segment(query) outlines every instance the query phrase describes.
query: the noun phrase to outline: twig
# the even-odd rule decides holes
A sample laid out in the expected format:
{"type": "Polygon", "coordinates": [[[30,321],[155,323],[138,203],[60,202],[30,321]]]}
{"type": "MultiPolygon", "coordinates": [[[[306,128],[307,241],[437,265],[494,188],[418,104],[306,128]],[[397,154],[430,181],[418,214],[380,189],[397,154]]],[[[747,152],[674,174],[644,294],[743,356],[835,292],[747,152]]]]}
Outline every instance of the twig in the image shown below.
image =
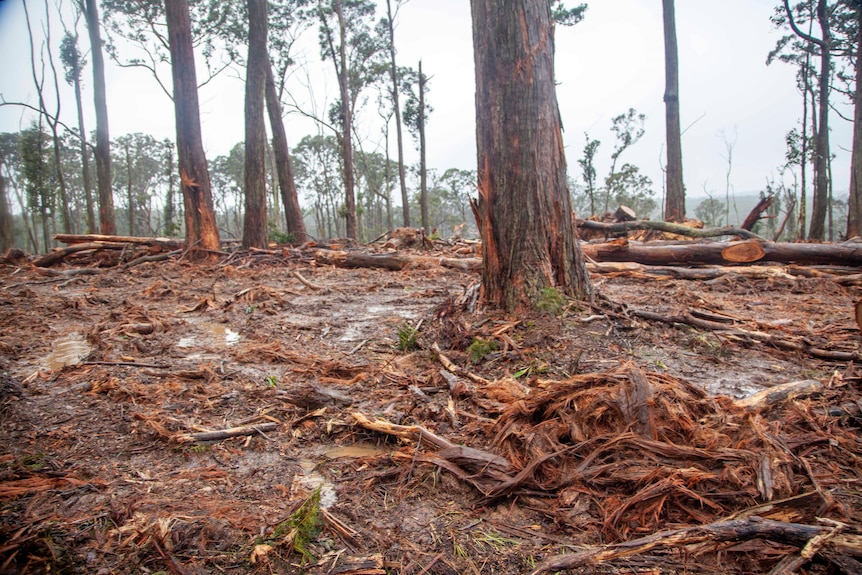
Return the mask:
{"type": "Polygon", "coordinates": [[[328,288],[311,282],[302,276],[298,271],[294,271],[293,274],[302,284],[309,288],[313,290],[324,290],[328,288]]]}

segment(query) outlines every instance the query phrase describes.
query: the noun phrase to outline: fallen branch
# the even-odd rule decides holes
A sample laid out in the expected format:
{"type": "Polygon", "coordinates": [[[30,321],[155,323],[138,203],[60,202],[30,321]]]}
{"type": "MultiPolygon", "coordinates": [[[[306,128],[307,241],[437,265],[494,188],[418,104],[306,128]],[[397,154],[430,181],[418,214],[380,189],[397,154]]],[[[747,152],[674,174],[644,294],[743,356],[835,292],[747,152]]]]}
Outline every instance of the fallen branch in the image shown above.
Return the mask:
{"type": "Polygon", "coordinates": [[[610,234],[638,230],[652,230],[698,238],[704,238],[724,236],[733,236],[751,239],[763,239],[762,237],[746,229],[742,229],[729,226],[718,228],[712,228],[698,229],[679,224],[667,222],[646,220],[611,223],[599,222],[591,220],[577,220],[577,226],[581,228],[600,231],[610,234]]]}
{"type": "Polygon", "coordinates": [[[628,313],[633,316],[649,320],[672,324],[683,324],[742,338],[772,345],[780,349],[801,352],[822,359],[834,361],[862,361],[862,354],[855,352],[828,350],[815,347],[805,341],[794,341],[763,332],[747,330],[735,327],[730,327],[723,323],[698,318],[687,312],[680,315],[667,316],[645,310],[629,308],[628,313]]]}
{"type": "Polygon", "coordinates": [[[833,526],[828,528],[801,524],[781,522],[755,517],[720,522],[674,530],[662,531],[639,539],[582,550],[576,553],[553,556],[543,561],[530,575],[536,575],[581,567],[641,554],[656,548],[688,545],[710,541],[714,542],[745,541],[757,538],[767,539],[799,547],[803,547],[814,538],[828,534],[831,538],[824,542],[826,547],[834,547],[840,550],[857,554],[862,551],[862,535],[835,534],[833,526]]]}
{"type": "Polygon", "coordinates": [[[261,424],[240,426],[217,431],[183,434],[176,436],[175,440],[181,443],[209,441],[216,441],[239,436],[250,435],[258,433],[262,434],[269,431],[274,431],[277,427],[277,423],[263,423],[261,424]]]}
{"type": "Polygon", "coordinates": [[[101,250],[105,249],[114,250],[121,250],[126,248],[129,244],[99,241],[96,242],[82,243],[71,245],[65,248],[57,249],[34,260],[33,265],[40,267],[48,267],[62,260],[67,256],[77,252],[93,250],[101,250]]]}

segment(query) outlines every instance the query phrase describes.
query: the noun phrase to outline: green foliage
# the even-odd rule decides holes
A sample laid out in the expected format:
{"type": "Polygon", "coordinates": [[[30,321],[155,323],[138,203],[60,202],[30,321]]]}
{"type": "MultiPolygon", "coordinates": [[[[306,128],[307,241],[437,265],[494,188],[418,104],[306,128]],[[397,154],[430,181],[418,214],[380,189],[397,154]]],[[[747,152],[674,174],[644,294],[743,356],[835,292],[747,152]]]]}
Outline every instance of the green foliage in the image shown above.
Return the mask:
{"type": "Polygon", "coordinates": [[[402,351],[410,351],[418,348],[417,338],[418,336],[418,331],[413,327],[408,324],[405,324],[397,329],[398,345],[398,349],[402,351]]]}
{"type": "Polygon", "coordinates": [[[535,309],[556,316],[562,315],[568,302],[566,296],[557,289],[553,287],[546,287],[541,289],[539,296],[535,304],[535,309]]]}
{"type": "Polygon", "coordinates": [[[308,549],[308,545],[318,534],[322,526],[322,521],[320,517],[320,505],[321,489],[319,486],[300,507],[287,519],[276,526],[272,534],[260,543],[288,542],[296,552],[301,553],[303,563],[316,560],[308,549]]]}
{"type": "Polygon", "coordinates": [[[480,338],[474,338],[471,343],[467,348],[467,352],[471,362],[475,364],[479,362],[488,354],[498,349],[498,345],[496,341],[492,340],[487,340],[480,338]]]}
{"type": "Polygon", "coordinates": [[[276,388],[278,383],[278,377],[274,375],[269,375],[265,377],[264,381],[267,386],[272,388],[276,388]]]}
{"type": "Polygon", "coordinates": [[[583,20],[587,8],[587,4],[581,4],[572,8],[566,8],[561,0],[553,0],[551,7],[551,12],[552,20],[557,24],[565,26],[572,26],[583,20]]]}
{"type": "Polygon", "coordinates": [[[290,232],[283,232],[277,229],[277,224],[270,219],[267,223],[268,227],[268,237],[269,241],[278,244],[292,244],[295,240],[294,234],[290,232]]]}
{"type": "Polygon", "coordinates": [[[21,132],[19,143],[19,149],[23,175],[26,180],[26,189],[29,208],[33,210],[50,210],[53,206],[53,199],[54,187],[53,176],[54,172],[50,154],[48,153],[49,135],[42,130],[41,126],[34,122],[31,127],[21,132]]]}
{"type": "Polygon", "coordinates": [[[595,191],[596,193],[596,171],[594,162],[597,151],[601,143],[599,140],[591,140],[588,133],[585,132],[585,145],[582,158],[577,161],[582,171],[582,178],[586,186],[586,190],[589,198],[590,211],[590,215],[596,214],[595,191]]]}
{"type": "Polygon", "coordinates": [[[701,201],[695,209],[695,217],[704,222],[706,227],[715,227],[723,225],[724,221],[725,206],[724,202],[710,196],[706,199],[701,201]]]}

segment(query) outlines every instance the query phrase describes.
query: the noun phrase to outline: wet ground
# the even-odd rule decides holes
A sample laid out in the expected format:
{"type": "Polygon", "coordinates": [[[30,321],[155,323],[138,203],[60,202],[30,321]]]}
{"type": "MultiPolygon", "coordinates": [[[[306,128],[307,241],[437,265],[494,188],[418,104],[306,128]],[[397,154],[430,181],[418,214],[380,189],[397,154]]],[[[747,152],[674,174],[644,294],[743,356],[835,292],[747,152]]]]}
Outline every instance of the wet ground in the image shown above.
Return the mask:
{"type": "MultiPolygon", "coordinates": [[[[802,277],[755,279],[733,274],[708,282],[663,279],[642,275],[593,275],[596,298],[520,318],[464,309],[463,297],[479,280],[478,274],[437,267],[399,271],[337,268],[285,257],[250,255],[226,265],[199,266],[173,261],[105,268],[96,275],[47,278],[28,267],[3,266],[0,275],[0,571],[80,573],[529,573],[546,557],[575,547],[631,538],[682,524],[669,505],[647,509],[631,503],[610,525],[606,511],[614,505],[597,483],[548,482],[551,474],[490,500],[478,480],[485,468],[463,477],[435,457],[427,444],[361,426],[354,414],[402,426],[418,426],[452,443],[508,456],[516,471],[525,466],[499,426],[534,397],[596,373],[596,384],[623,381],[620,369],[645,373],[659,396],[679,384],[705,391],[704,406],[717,394],[738,399],[774,385],[812,379],[826,386],[830,403],[858,385],[853,361],[827,361],[805,352],[810,347],[857,355],[862,341],[853,313],[858,290],[852,283],[802,277]],[[798,343],[797,351],[726,332],[640,319],[637,309],[670,316],[694,311],[732,318],[732,326],[798,343]],[[317,492],[323,521],[301,553],[284,533],[285,523],[317,492]],[[217,441],[197,441],[192,434],[252,425],[252,431],[217,441]],[[456,366],[446,369],[433,344],[456,366]],[[340,567],[350,557],[353,571],[340,567]]],[[[593,568],[603,572],[766,572],[788,550],[780,546],[756,554],[734,554],[727,565],[712,554],[692,565],[673,553],[593,568]]],[[[836,478],[834,517],[853,524],[859,520],[859,444],[845,446],[836,478]]],[[[763,495],[743,480],[722,494],[715,479],[710,520],[762,503],[763,495]]],[[[810,492],[803,473],[776,480],[776,496],[810,492]]],[[[543,418],[537,410],[527,419],[539,430],[543,418]]],[[[842,424],[858,432],[852,409],[842,424]]],[[[817,410],[817,396],[804,409],[817,410]]],[[[560,441],[575,441],[572,429],[560,441]]]]}

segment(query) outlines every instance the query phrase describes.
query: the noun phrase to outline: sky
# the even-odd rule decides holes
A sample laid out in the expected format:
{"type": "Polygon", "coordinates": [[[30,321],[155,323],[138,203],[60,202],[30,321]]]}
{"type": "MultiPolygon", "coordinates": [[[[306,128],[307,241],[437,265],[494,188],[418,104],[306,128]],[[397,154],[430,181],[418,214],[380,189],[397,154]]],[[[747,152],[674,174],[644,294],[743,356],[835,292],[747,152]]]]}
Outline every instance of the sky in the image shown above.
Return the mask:
{"type": "MultiPolygon", "coordinates": [[[[676,2],[676,23],[679,48],[683,170],[688,195],[694,197],[710,193],[723,200],[729,184],[737,195],[763,190],[769,178],[780,178],[779,167],[784,163],[785,133],[800,122],[803,102],[795,87],[794,68],[779,62],[767,67],[765,58],[783,32],[774,30],[769,19],[778,0],[685,0],[676,2]]],[[[570,176],[578,181],[585,134],[601,141],[596,164],[600,181],[608,173],[614,141],[610,128],[612,118],[633,108],[647,116],[645,137],[622,155],[619,161],[633,163],[652,179],[657,199],[661,199],[664,146],[664,51],[661,2],[657,0],[592,0],[582,23],[556,29],[557,95],[561,113],[570,176]]],[[[470,9],[468,0],[410,0],[400,8],[395,36],[398,64],[416,67],[420,59],[430,80],[427,101],[433,108],[426,130],[428,166],[441,172],[448,168],[475,169],[475,86],[470,9]]],[[[171,102],[145,70],[119,68],[108,60],[107,87],[111,137],[138,131],[166,139],[175,136],[171,102]]],[[[200,89],[201,117],[205,150],[209,158],[224,154],[243,138],[243,84],[239,73],[229,73],[200,89]]],[[[0,63],[0,92],[7,101],[36,102],[29,62],[29,50],[21,0],[0,0],[0,53],[6,55],[0,63]]],[[[331,62],[321,63],[314,28],[294,53],[298,63],[287,86],[291,97],[304,111],[325,110],[338,92],[331,62]]],[[[831,114],[834,188],[837,198],[847,194],[852,124],[831,114]]],[[[366,112],[358,128],[366,151],[383,150],[373,94],[368,93],[366,112]]],[[[301,113],[288,112],[284,121],[291,144],[319,129],[301,113]]],[[[33,117],[16,107],[0,106],[0,131],[18,131],[33,117]]],[[[74,98],[65,86],[61,119],[76,126],[74,98]]],[[[85,71],[84,102],[92,102],[91,71],[85,71]]],[[[413,140],[407,139],[407,162],[418,161],[413,140]]],[[[835,95],[835,107],[852,117],[843,97],[835,95]]],[[[94,115],[88,105],[88,131],[95,127],[94,115]]],[[[52,33],[57,44],[62,34],[56,23],[52,33]]],[[[385,1],[381,0],[378,15],[385,14],[385,1]]],[[[31,3],[31,16],[42,3],[31,3]]]]}

